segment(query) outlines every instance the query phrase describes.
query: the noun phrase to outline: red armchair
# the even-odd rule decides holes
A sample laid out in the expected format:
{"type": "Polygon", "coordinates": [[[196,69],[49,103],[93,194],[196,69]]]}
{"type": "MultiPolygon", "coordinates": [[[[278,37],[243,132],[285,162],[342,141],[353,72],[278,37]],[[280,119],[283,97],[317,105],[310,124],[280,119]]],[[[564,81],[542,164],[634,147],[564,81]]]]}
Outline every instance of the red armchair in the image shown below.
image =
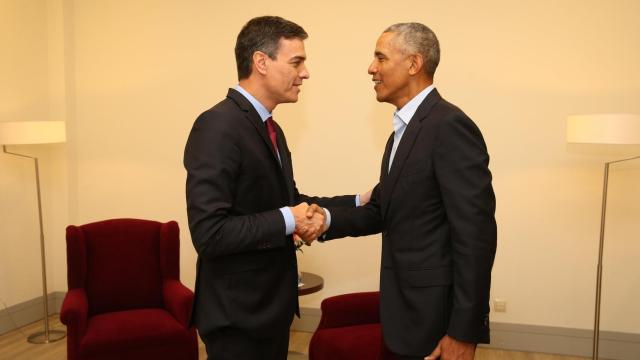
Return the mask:
{"type": "Polygon", "coordinates": [[[153,221],[130,219],[115,219],[78,226],[67,227],[68,292],[64,300],[60,316],[62,322],[68,327],[67,347],[68,359],[198,359],[198,348],[196,330],[188,325],[193,297],[193,293],[179,282],[179,230],[176,222],[161,223],[153,221]]]}
{"type": "Polygon", "coordinates": [[[319,325],[310,342],[309,349],[309,360],[341,360],[368,359],[372,360],[389,358],[391,354],[384,345],[381,331],[379,311],[379,292],[365,292],[341,295],[327,298],[322,301],[321,306],[322,313],[319,325]]]}

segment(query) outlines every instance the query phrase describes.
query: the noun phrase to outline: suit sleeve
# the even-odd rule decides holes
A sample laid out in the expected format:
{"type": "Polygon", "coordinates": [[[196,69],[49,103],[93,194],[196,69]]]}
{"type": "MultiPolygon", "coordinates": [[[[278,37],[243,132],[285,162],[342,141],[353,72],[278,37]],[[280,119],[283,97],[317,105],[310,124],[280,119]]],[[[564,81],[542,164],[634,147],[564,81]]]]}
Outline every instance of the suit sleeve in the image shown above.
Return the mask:
{"type": "Polygon", "coordinates": [[[238,134],[234,130],[232,122],[222,114],[206,112],[197,119],[190,134],[185,150],[184,163],[187,173],[186,192],[188,219],[194,246],[199,256],[209,258],[243,252],[269,249],[285,245],[285,230],[284,219],[278,209],[258,213],[243,215],[235,214],[231,211],[236,191],[236,182],[241,170],[242,153],[238,145],[238,134]]]}
{"type": "Polygon", "coordinates": [[[294,191],[295,193],[296,205],[302,202],[306,202],[309,204],[318,204],[319,206],[327,208],[332,207],[339,207],[354,208],[356,204],[355,203],[355,195],[343,195],[331,197],[321,197],[304,195],[299,193],[297,187],[295,187],[295,181],[294,183],[294,191]]]}
{"type": "Polygon", "coordinates": [[[483,138],[479,130],[473,122],[463,114],[458,112],[442,121],[437,131],[436,148],[434,154],[434,165],[448,221],[450,225],[454,279],[453,284],[453,304],[447,334],[459,340],[476,343],[489,341],[489,324],[488,320],[491,271],[495,255],[496,247],[495,198],[491,183],[492,177],[488,168],[489,158],[483,138]]]}
{"type": "Polygon", "coordinates": [[[350,208],[342,207],[328,207],[332,218],[330,227],[326,233],[323,240],[330,240],[349,236],[353,237],[369,235],[379,233],[382,229],[382,220],[380,208],[380,184],[377,184],[373,189],[370,201],[363,206],[350,208]]]}

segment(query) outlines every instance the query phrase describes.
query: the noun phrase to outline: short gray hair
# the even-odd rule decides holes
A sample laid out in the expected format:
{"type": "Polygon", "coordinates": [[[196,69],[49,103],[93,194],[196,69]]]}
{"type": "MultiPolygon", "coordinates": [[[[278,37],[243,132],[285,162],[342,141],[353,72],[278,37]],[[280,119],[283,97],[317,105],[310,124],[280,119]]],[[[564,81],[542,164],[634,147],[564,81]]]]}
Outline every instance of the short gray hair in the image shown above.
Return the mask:
{"type": "Polygon", "coordinates": [[[423,70],[432,78],[440,61],[440,51],[439,42],[434,32],[426,26],[420,23],[398,23],[388,27],[384,32],[387,33],[394,33],[402,41],[398,44],[402,50],[406,52],[418,54],[422,56],[424,60],[423,70]]]}

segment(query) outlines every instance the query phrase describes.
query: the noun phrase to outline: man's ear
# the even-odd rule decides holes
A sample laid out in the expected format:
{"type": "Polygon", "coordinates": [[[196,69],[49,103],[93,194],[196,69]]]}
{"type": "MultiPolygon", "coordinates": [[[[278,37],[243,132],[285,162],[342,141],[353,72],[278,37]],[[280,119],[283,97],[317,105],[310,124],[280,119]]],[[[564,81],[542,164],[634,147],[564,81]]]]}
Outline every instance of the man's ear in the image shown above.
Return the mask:
{"type": "Polygon", "coordinates": [[[254,71],[255,71],[262,75],[266,75],[266,70],[267,66],[266,64],[268,55],[260,51],[256,51],[255,53],[254,51],[252,58],[254,71]]]}
{"type": "Polygon", "coordinates": [[[417,73],[421,72],[424,65],[424,60],[422,56],[418,54],[414,54],[409,56],[409,62],[410,60],[409,69],[409,74],[412,75],[419,74],[417,73]]]}

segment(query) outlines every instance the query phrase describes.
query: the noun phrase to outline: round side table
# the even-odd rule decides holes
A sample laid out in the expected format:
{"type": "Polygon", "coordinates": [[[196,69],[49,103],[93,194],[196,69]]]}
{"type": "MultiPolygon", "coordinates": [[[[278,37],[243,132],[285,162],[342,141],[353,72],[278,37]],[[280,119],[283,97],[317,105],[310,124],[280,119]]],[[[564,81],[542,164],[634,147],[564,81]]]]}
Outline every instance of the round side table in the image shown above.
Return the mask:
{"type": "Polygon", "coordinates": [[[305,272],[301,272],[301,282],[298,286],[298,294],[299,296],[311,294],[319,291],[323,288],[324,282],[322,277],[318,275],[311,273],[305,272]]]}

